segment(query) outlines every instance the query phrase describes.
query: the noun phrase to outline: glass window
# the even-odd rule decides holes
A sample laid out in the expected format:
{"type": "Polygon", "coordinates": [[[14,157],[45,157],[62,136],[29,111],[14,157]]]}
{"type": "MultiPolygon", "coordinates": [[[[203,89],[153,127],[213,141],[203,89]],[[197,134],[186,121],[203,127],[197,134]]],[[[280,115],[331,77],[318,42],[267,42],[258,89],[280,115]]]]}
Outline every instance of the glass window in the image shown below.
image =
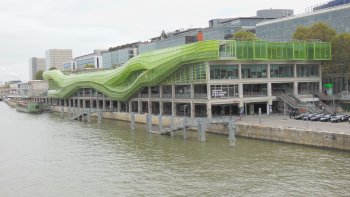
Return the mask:
{"type": "Polygon", "coordinates": [[[267,74],[266,69],[267,71],[267,65],[265,64],[244,64],[246,65],[242,65],[242,78],[267,78],[267,74]]]}
{"type": "Polygon", "coordinates": [[[236,84],[232,85],[212,85],[210,86],[211,90],[211,98],[228,98],[239,97],[238,90],[238,85],[236,84]]]}
{"type": "Polygon", "coordinates": [[[271,64],[270,67],[270,77],[273,78],[280,78],[293,77],[294,75],[293,69],[293,65],[291,64],[271,64]]]}
{"type": "Polygon", "coordinates": [[[320,76],[319,71],[319,65],[315,64],[298,64],[297,67],[297,76],[300,77],[318,77],[320,76]]]}
{"type": "Polygon", "coordinates": [[[210,68],[210,79],[237,79],[238,77],[238,65],[211,65],[210,68]]]}

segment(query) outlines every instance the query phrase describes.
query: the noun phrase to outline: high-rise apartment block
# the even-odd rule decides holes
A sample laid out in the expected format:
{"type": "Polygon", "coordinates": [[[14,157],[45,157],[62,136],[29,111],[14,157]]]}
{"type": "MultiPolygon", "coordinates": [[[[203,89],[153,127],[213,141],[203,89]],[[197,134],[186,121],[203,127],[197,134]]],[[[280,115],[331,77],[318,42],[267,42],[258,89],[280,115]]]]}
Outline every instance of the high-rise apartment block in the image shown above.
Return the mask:
{"type": "Polygon", "coordinates": [[[33,57],[29,59],[29,80],[35,80],[36,78],[35,76],[38,71],[40,70],[45,71],[46,69],[45,62],[45,58],[41,58],[33,57]]]}
{"type": "Polygon", "coordinates": [[[69,61],[72,60],[72,49],[48,49],[46,52],[46,70],[48,70],[53,67],[58,68],[56,69],[62,70],[64,69],[63,66],[64,63],[69,61]]]}

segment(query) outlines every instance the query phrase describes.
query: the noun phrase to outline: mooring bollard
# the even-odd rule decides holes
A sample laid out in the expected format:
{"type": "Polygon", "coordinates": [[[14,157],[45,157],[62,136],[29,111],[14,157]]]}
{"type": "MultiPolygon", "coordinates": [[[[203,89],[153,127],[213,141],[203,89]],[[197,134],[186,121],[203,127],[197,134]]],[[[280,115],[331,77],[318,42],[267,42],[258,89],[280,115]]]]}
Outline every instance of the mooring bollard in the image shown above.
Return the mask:
{"type": "Polygon", "coordinates": [[[206,141],[206,137],[205,130],[203,123],[203,119],[202,118],[198,118],[200,119],[197,119],[197,123],[198,135],[198,139],[201,143],[202,142],[206,141]]]}
{"type": "Polygon", "coordinates": [[[159,132],[162,132],[163,128],[163,119],[161,113],[159,116],[159,132]]]}
{"type": "Polygon", "coordinates": [[[130,114],[131,118],[130,116],[131,122],[131,129],[134,130],[135,130],[135,113],[133,112],[130,114]]]}
{"type": "Polygon", "coordinates": [[[229,125],[228,123],[229,131],[229,146],[235,146],[236,139],[235,136],[236,130],[236,126],[235,119],[234,118],[230,118],[229,125]]]}

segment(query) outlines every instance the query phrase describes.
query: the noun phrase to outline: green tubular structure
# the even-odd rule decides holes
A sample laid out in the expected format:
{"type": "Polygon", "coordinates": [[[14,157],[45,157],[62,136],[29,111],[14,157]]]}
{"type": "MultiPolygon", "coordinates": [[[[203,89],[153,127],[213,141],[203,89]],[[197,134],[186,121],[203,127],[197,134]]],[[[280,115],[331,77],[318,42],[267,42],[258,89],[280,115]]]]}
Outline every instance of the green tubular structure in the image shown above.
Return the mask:
{"type": "Polygon", "coordinates": [[[279,43],[274,43],[262,41],[237,41],[233,40],[229,41],[210,40],[159,50],[148,52],[137,56],[131,59],[123,66],[116,69],[89,73],[65,75],[59,70],[44,71],[43,78],[49,81],[50,90],[48,94],[50,98],[67,98],[81,88],[92,88],[100,92],[114,100],[126,100],[142,87],[147,86],[154,86],[158,84],[184,65],[202,62],[220,60],[255,60],[259,61],[278,60],[330,60],[331,56],[330,43],[305,43],[301,42],[279,43]]]}

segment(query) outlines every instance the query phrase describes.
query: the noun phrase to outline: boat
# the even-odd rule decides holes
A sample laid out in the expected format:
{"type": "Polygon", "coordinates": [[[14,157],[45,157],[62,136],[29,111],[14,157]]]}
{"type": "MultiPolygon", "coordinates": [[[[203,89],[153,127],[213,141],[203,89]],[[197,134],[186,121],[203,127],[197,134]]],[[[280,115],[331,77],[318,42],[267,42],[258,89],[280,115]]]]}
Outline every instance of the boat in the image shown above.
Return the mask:
{"type": "Polygon", "coordinates": [[[41,108],[40,103],[34,102],[18,101],[16,104],[16,110],[20,112],[31,113],[41,113],[42,111],[42,106],[41,108]]]}

